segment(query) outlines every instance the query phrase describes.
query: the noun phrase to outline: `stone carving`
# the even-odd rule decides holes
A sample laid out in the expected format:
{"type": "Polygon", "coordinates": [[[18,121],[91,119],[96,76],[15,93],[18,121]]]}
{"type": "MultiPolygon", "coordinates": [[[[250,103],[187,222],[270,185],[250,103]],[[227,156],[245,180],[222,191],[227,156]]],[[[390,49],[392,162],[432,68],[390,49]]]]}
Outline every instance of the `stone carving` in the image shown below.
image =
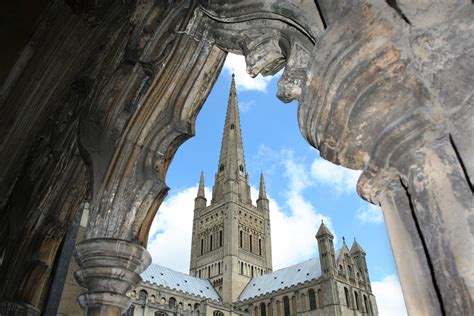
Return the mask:
{"type": "Polygon", "coordinates": [[[449,311],[457,315],[473,310],[472,297],[474,282],[470,265],[474,258],[473,251],[462,246],[465,240],[472,240],[472,181],[469,176],[472,172],[472,146],[465,141],[474,139],[472,125],[468,121],[472,116],[472,81],[473,61],[468,52],[471,48],[473,5],[466,1],[455,1],[429,6],[423,1],[340,1],[321,0],[315,2],[324,28],[307,28],[307,16],[285,2],[263,1],[248,3],[229,4],[222,1],[203,1],[203,10],[210,19],[216,41],[223,49],[245,55],[249,74],[271,74],[286,64],[285,72],[280,81],[278,96],[284,101],[299,99],[298,119],[302,134],[326,159],[353,169],[365,169],[358,185],[359,195],[369,201],[383,207],[409,311],[414,314],[440,315],[449,311]],[[284,45],[288,34],[298,34],[289,45],[284,45]],[[462,65],[469,65],[468,69],[461,69],[462,65]],[[298,64],[296,72],[291,68],[298,64]],[[453,256],[459,259],[452,263],[453,256]]]}
{"type": "Polygon", "coordinates": [[[474,249],[465,245],[473,239],[472,190],[474,168],[473,123],[473,64],[472,49],[474,6],[468,0],[430,1],[387,0],[241,1],[212,0],[167,2],[153,1],[75,1],[56,1],[47,6],[36,31],[7,76],[0,90],[0,192],[0,222],[5,223],[0,230],[0,309],[42,311],[54,262],[65,232],[89,187],[91,210],[88,240],[78,246],[76,257],[81,266],[77,278],[89,288],[81,302],[85,307],[115,304],[116,314],[129,304],[126,300],[111,302],[106,295],[92,299],[91,293],[101,291],[123,295],[123,291],[137,282],[136,276],[146,264],[146,241],[151,222],[168,189],[165,183],[167,167],[180,144],[194,133],[194,120],[220,71],[226,51],[245,55],[250,75],[275,73],[283,68],[278,95],[284,102],[299,100],[298,120],[302,134],[329,161],[363,171],[357,190],[364,199],[382,206],[409,311],[413,314],[473,314],[474,279],[473,274],[474,249]],[[107,244],[122,245],[137,252],[137,256],[119,259],[121,253],[104,251],[102,257],[123,268],[123,260],[144,262],[126,268],[127,282],[106,289],[107,280],[117,272],[103,265],[100,275],[88,268],[87,249],[107,244]]]}

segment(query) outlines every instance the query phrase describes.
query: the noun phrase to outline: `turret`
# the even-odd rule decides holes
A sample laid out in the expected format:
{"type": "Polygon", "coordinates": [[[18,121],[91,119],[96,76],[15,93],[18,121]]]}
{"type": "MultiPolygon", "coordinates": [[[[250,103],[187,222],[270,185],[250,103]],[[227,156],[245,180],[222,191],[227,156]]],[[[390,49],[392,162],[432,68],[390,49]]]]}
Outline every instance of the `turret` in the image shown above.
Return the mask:
{"type": "Polygon", "coordinates": [[[316,235],[316,238],[318,242],[319,255],[322,275],[325,276],[329,276],[334,275],[336,267],[335,253],[333,241],[334,237],[322,220],[318,231],[316,235]]]}
{"type": "Polygon", "coordinates": [[[194,217],[200,216],[199,215],[199,210],[201,210],[205,208],[207,203],[207,199],[205,198],[204,183],[204,176],[203,172],[201,172],[199,184],[198,191],[197,195],[195,199],[195,206],[194,210],[195,212],[194,217]]]}
{"type": "Polygon", "coordinates": [[[266,192],[264,178],[263,173],[261,173],[260,179],[259,192],[259,196],[256,202],[257,203],[257,207],[262,210],[269,210],[269,201],[267,197],[266,192]]]}
{"type": "Polygon", "coordinates": [[[366,260],[366,253],[356,240],[354,237],[354,241],[350,250],[351,254],[352,257],[359,270],[362,274],[365,281],[368,282],[369,278],[368,277],[368,272],[366,260]]]}

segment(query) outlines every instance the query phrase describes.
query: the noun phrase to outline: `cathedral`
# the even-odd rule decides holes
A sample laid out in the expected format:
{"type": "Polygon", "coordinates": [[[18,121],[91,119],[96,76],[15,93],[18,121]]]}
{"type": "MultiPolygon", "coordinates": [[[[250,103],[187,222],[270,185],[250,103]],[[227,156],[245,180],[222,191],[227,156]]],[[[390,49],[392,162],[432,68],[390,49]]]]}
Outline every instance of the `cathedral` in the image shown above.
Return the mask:
{"type": "Polygon", "coordinates": [[[130,294],[133,303],[126,315],[170,316],[175,315],[211,315],[215,316],[232,315],[275,316],[304,315],[378,315],[376,301],[372,292],[364,251],[355,239],[350,249],[344,239],[342,247],[336,251],[334,247],[333,235],[326,225],[322,222],[316,234],[319,256],[273,272],[272,259],[270,209],[265,187],[264,176],[260,176],[259,194],[255,206],[252,202],[245,160],[235,82],[233,74],[228,103],[220,154],[211,201],[208,206],[204,188],[204,175],[201,173],[194,211],[190,267],[189,275],[154,264],[142,273],[143,282],[130,294]]]}

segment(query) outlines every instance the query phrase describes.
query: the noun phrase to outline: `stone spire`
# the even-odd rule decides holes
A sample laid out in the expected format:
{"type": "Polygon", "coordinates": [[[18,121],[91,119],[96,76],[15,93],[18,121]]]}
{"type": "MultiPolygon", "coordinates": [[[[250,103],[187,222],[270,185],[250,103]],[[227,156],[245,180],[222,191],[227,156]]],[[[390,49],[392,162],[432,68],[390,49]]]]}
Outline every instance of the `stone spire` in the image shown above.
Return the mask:
{"type": "Polygon", "coordinates": [[[257,201],[257,207],[260,209],[269,211],[269,201],[267,197],[266,192],[264,178],[263,174],[262,172],[260,178],[259,195],[257,201]]]}
{"type": "Polygon", "coordinates": [[[259,192],[259,196],[258,199],[267,199],[267,195],[266,194],[264,178],[263,173],[261,173],[260,178],[259,192]]]}
{"type": "Polygon", "coordinates": [[[199,184],[198,190],[197,197],[200,197],[205,198],[204,183],[204,174],[202,170],[201,172],[199,184]]]}
{"type": "Polygon", "coordinates": [[[351,253],[355,253],[360,252],[364,254],[365,254],[365,252],[361,246],[360,245],[354,237],[354,241],[350,250],[351,253]]]}
{"type": "Polygon", "coordinates": [[[321,220],[321,224],[316,235],[316,238],[326,236],[330,236],[331,238],[335,237],[333,235],[324,223],[323,220],[321,220]]]}
{"type": "Polygon", "coordinates": [[[202,170],[201,173],[199,183],[197,195],[195,199],[195,207],[194,214],[195,218],[199,217],[199,212],[204,209],[206,208],[207,203],[207,199],[205,198],[204,181],[204,175],[202,170]]]}
{"type": "Polygon", "coordinates": [[[242,136],[236,90],[235,79],[233,74],[228,102],[223,135],[221,146],[219,162],[213,192],[212,202],[218,202],[223,200],[228,193],[237,193],[241,201],[245,203],[250,203],[250,189],[248,182],[244,154],[242,136]],[[230,184],[229,180],[236,181],[237,186],[230,184]]]}

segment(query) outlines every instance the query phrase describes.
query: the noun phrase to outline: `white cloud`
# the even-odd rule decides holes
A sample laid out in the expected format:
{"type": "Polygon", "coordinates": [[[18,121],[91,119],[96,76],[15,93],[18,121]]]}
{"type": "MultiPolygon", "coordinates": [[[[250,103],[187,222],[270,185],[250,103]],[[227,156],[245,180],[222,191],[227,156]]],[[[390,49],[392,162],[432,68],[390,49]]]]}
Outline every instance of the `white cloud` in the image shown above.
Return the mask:
{"type": "Polygon", "coordinates": [[[381,281],[372,282],[372,289],[374,294],[376,298],[378,310],[380,316],[402,316],[407,315],[407,313],[400,284],[398,278],[394,275],[389,275],[384,277],[381,281]]]}
{"type": "Polygon", "coordinates": [[[320,158],[314,160],[311,166],[311,174],[314,179],[321,184],[328,185],[332,187],[339,193],[348,193],[355,192],[358,179],[362,171],[351,170],[334,164],[320,158]]]}
{"type": "Polygon", "coordinates": [[[334,234],[334,230],[331,227],[331,219],[317,212],[313,205],[303,196],[303,191],[312,185],[312,181],[310,177],[307,169],[303,163],[298,161],[291,150],[283,150],[272,154],[272,157],[277,159],[284,169],[284,175],[288,180],[288,186],[283,207],[269,196],[270,202],[270,210],[272,230],[272,246],[273,264],[274,270],[293,264],[300,262],[313,256],[317,253],[317,241],[314,237],[323,219],[334,234]]]}
{"type": "Polygon", "coordinates": [[[245,113],[251,110],[256,104],[255,100],[252,100],[248,101],[239,101],[239,109],[241,113],[245,113]]]}
{"type": "Polygon", "coordinates": [[[359,220],[363,223],[383,223],[383,217],[382,210],[378,206],[371,204],[367,204],[360,208],[359,208],[356,215],[358,220],[359,220]]]}
{"type": "MultiPolygon", "coordinates": [[[[169,267],[175,270],[187,273],[189,272],[189,265],[191,245],[194,199],[197,193],[197,185],[169,196],[162,204],[151,226],[149,237],[149,243],[147,249],[151,254],[153,259],[153,263],[169,267]]],[[[206,188],[206,196],[210,196],[210,190],[206,188]]]]}
{"type": "Polygon", "coordinates": [[[245,57],[240,55],[229,53],[227,56],[224,66],[224,70],[230,74],[235,73],[235,80],[237,88],[241,91],[244,90],[254,90],[262,92],[265,92],[268,84],[273,77],[270,76],[264,77],[260,75],[254,78],[250,77],[246,70],[246,66],[245,57]]]}

